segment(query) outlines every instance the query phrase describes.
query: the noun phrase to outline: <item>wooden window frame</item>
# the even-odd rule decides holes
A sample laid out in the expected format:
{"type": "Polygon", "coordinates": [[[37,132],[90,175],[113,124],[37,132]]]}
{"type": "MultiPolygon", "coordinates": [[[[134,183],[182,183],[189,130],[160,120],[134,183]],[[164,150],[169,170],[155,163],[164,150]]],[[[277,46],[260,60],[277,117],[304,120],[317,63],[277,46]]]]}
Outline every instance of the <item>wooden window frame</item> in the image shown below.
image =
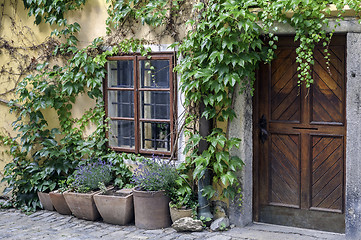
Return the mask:
{"type": "MultiPolygon", "coordinates": [[[[107,57],[107,61],[118,61],[120,60],[125,61],[133,60],[133,88],[128,88],[108,87],[108,72],[103,81],[103,97],[105,105],[105,109],[106,117],[112,120],[125,120],[134,121],[134,136],[135,140],[133,149],[120,147],[114,147],[110,146],[108,141],[108,147],[118,152],[125,152],[146,155],[150,155],[154,154],[168,156],[174,155],[176,130],[175,125],[177,110],[177,100],[176,91],[177,87],[175,74],[172,72],[175,64],[175,53],[163,53],[151,54],[148,56],[133,55],[121,56],[113,56],[107,57]],[[169,88],[142,88],[140,85],[140,69],[139,64],[141,60],[169,60],[169,88]],[[170,97],[169,102],[169,107],[170,119],[149,119],[140,117],[140,93],[145,91],[162,92],[169,92],[170,97]],[[170,123],[170,151],[165,151],[150,149],[141,149],[141,131],[140,126],[142,122],[153,123],[151,122],[164,123],[170,123]],[[134,99],[134,118],[124,117],[109,117],[108,108],[108,91],[132,91],[134,99]]],[[[109,140],[109,131],[107,131],[106,136],[109,140]]],[[[108,62],[105,67],[108,69],[108,62]]]]}

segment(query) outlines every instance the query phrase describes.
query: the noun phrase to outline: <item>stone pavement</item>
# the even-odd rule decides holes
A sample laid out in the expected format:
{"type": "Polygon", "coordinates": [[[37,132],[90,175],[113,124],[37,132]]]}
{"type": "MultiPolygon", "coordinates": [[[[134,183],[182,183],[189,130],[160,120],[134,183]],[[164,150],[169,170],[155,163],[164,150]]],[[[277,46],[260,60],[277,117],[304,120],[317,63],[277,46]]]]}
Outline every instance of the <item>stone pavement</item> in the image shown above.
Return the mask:
{"type": "Polygon", "coordinates": [[[186,240],[204,239],[211,240],[233,240],[237,239],[258,240],[302,240],[331,239],[338,240],[346,238],[343,234],[339,234],[316,231],[273,225],[256,223],[246,227],[242,228],[235,227],[227,231],[221,232],[212,232],[205,230],[203,232],[191,233],[178,233],[171,228],[152,230],[137,229],[134,225],[122,226],[108,224],[101,222],[95,222],[78,219],[72,216],[61,215],[56,212],[42,210],[30,215],[26,215],[18,210],[12,209],[0,209],[0,239],[13,240],[25,240],[32,239],[37,240],[41,239],[62,240],[107,239],[105,240],[116,239],[156,239],[165,240],[169,239],[186,240]]]}

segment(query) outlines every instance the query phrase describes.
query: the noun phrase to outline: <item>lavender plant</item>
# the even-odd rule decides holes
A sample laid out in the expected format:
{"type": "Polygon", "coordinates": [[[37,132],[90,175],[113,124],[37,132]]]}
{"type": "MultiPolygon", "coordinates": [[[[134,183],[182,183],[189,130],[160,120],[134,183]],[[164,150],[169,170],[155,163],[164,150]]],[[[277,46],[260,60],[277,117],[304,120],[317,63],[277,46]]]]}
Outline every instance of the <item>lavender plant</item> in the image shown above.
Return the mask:
{"type": "Polygon", "coordinates": [[[171,197],[175,194],[176,185],[176,181],[179,176],[174,166],[168,163],[157,156],[153,156],[152,159],[148,159],[144,158],[138,163],[133,175],[132,179],[132,183],[139,187],[141,190],[148,191],[152,191],[165,190],[167,195],[171,197]]]}
{"type": "Polygon", "coordinates": [[[98,189],[101,184],[107,185],[112,179],[111,164],[107,163],[104,161],[98,160],[98,161],[79,166],[76,170],[74,177],[74,181],[72,185],[75,191],[80,192],[86,192],[98,189]]]}

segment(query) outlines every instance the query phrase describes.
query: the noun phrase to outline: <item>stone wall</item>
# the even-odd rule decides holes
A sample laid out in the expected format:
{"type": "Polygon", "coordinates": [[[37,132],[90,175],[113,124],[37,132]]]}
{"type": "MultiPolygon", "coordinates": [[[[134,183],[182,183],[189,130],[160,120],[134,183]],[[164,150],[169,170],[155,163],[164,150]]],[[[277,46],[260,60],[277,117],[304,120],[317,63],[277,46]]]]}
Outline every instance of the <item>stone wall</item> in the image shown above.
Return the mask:
{"type": "Polygon", "coordinates": [[[347,68],[346,105],[347,135],[346,146],[346,211],[346,235],[348,239],[361,239],[361,33],[347,33],[347,68]]]}
{"type": "MultiPolygon", "coordinates": [[[[229,212],[230,222],[238,226],[246,226],[252,222],[252,209],[253,177],[252,173],[253,165],[253,144],[252,137],[253,133],[252,122],[252,97],[248,90],[247,93],[239,94],[237,95],[234,108],[237,116],[230,125],[229,134],[230,137],[236,137],[242,139],[240,149],[232,148],[229,154],[239,156],[245,164],[241,172],[238,173],[238,177],[241,179],[242,199],[230,199],[229,212]]],[[[236,91],[239,93],[239,86],[236,91]]]]}

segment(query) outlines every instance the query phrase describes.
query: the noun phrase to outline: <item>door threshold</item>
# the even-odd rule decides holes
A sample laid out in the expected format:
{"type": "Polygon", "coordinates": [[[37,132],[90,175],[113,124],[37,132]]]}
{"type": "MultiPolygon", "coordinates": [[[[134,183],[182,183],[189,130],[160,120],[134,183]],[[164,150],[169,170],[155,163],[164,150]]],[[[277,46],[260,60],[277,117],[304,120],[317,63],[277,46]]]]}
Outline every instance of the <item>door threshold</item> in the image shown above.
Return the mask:
{"type": "Polygon", "coordinates": [[[260,231],[288,234],[293,234],[297,235],[313,237],[317,239],[342,239],[346,236],[345,235],[344,233],[340,233],[325,231],[311,229],[295,227],[280,225],[267,223],[259,222],[254,222],[244,228],[260,231]]]}

